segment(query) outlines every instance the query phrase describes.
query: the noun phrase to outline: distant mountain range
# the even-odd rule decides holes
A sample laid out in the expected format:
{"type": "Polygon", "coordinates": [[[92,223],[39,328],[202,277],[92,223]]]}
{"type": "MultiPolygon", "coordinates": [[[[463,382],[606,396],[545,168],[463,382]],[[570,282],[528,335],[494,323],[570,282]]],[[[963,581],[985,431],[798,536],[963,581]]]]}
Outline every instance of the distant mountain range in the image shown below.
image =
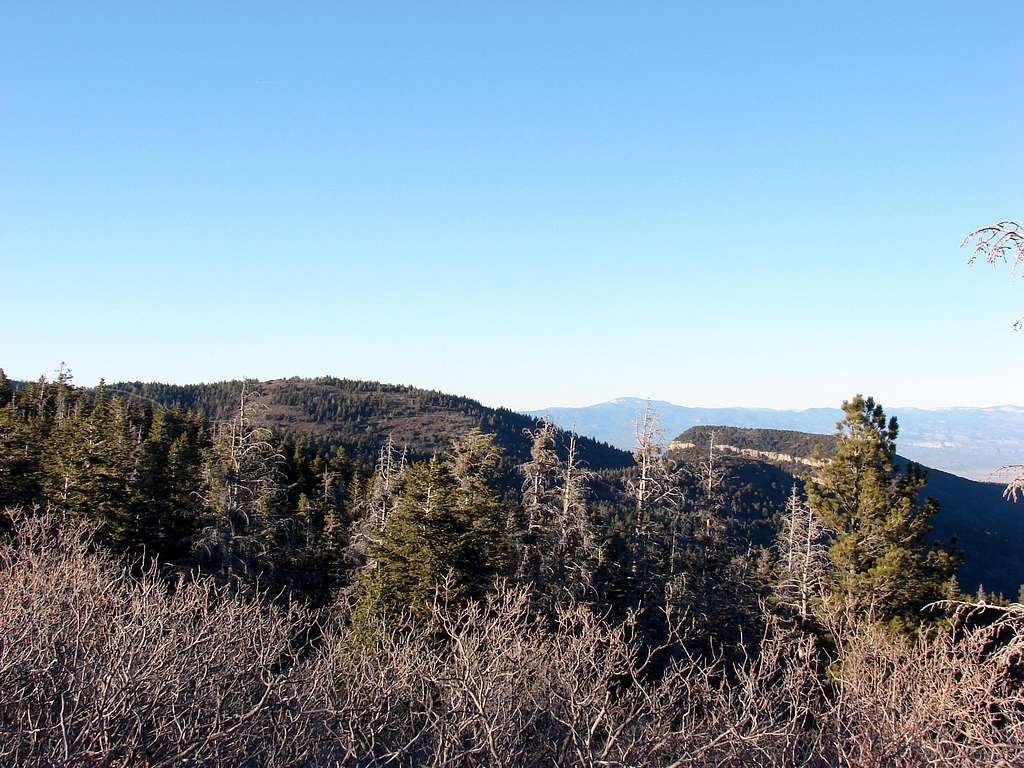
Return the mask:
{"type": "MultiPolygon", "coordinates": [[[[900,429],[898,448],[901,455],[927,466],[976,480],[1001,480],[998,469],[1011,463],[1024,463],[1024,407],[1008,405],[982,408],[969,407],[936,409],[900,408],[887,409],[887,413],[898,418],[900,429]]],[[[750,428],[795,430],[808,433],[831,434],[843,414],[838,408],[814,408],[802,410],[779,410],[764,408],[704,408],[680,406],[666,401],[649,401],[661,421],[666,441],[694,426],[715,425],[750,428]]],[[[558,426],[575,429],[580,433],[626,450],[633,448],[635,418],[648,401],[639,398],[626,397],[581,408],[558,407],[530,412],[533,417],[547,416],[558,426]]]]}

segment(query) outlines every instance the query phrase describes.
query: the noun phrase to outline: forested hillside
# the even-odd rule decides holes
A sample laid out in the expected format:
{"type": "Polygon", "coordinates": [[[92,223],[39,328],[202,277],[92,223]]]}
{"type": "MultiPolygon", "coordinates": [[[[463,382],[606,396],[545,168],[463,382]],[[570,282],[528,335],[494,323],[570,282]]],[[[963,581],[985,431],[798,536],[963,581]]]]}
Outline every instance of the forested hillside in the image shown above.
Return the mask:
{"type": "MultiPolygon", "coordinates": [[[[747,521],[754,541],[764,542],[764,535],[772,535],[771,516],[783,506],[793,484],[803,487],[804,478],[812,473],[816,454],[822,459],[830,458],[835,446],[836,436],[804,433],[798,431],[711,426],[689,428],[669,443],[670,454],[678,460],[689,463],[697,462],[707,455],[713,437],[722,466],[728,468],[726,483],[734,498],[733,507],[739,517],[747,521]]],[[[932,521],[934,539],[946,541],[954,536],[967,557],[958,574],[962,586],[975,592],[979,586],[1014,598],[1024,579],[1024,550],[1016,543],[1024,540],[1024,514],[1004,494],[1003,485],[980,482],[926,467],[927,479],[920,496],[934,498],[940,506],[932,521]]],[[[905,467],[909,460],[898,456],[897,463],[905,467]]]]}
{"type": "Polygon", "coordinates": [[[796,463],[811,459],[819,449],[826,458],[831,454],[835,439],[833,435],[814,434],[790,430],[742,428],[710,425],[690,428],[679,435],[669,444],[669,450],[695,449],[699,452],[707,451],[713,443],[721,449],[735,451],[748,451],[792,457],[796,463]]]}
{"type": "MultiPolygon", "coordinates": [[[[497,442],[511,460],[521,462],[529,456],[529,440],[524,431],[537,428],[540,420],[503,408],[491,409],[472,399],[414,387],[326,377],[310,379],[288,378],[248,385],[259,394],[259,423],[344,448],[355,459],[372,464],[389,435],[397,445],[407,447],[412,457],[423,458],[448,448],[452,440],[473,427],[495,434],[497,442]]],[[[110,385],[111,392],[130,394],[159,405],[197,411],[210,421],[228,418],[236,408],[243,383],[239,380],[206,384],[176,385],[157,383],[123,382],[110,385]]],[[[622,468],[632,463],[629,453],[587,437],[577,439],[581,457],[594,469],[622,468]]]]}
{"type": "Polygon", "coordinates": [[[638,413],[637,447],[631,457],[541,422],[439,393],[340,380],[78,387],[63,367],[56,378],[15,387],[0,373],[0,637],[20,638],[0,653],[0,762],[44,766],[103,757],[109,764],[173,764],[497,766],[887,764],[910,748],[955,756],[959,765],[1024,757],[1014,738],[1024,720],[1017,691],[1019,667],[978,650],[1024,638],[1024,617],[1015,609],[969,603],[971,587],[955,580],[962,553],[931,535],[944,513],[925,493],[925,476],[896,456],[897,427],[870,398],[853,397],[829,454],[818,454],[802,485],[784,468],[737,451],[807,451],[814,436],[731,434],[691,434],[668,453],[653,411],[638,413]],[[921,715],[906,712],[884,695],[894,684],[921,715]],[[964,699],[952,712],[935,697],[954,687],[964,699]],[[878,732],[879,707],[892,730],[878,732]]]}

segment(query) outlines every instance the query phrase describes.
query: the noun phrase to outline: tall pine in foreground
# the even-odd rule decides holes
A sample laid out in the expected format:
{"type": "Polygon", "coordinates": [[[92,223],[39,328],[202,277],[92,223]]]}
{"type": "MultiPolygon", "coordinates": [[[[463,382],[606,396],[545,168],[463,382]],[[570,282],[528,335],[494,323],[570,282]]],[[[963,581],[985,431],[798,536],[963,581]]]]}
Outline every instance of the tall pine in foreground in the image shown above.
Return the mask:
{"type": "Polygon", "coordinates": [[[923,618],[922,607],[943,597],[945,588],[961,559],[953,549],[929,544],[930,520],[939,508],[933,499],[918,500],[928,477],[916,463],[897,468],[895,450],[898,427],[895,417],[887,420],[881,406],[859,394],[842,405],[846,416],[838,425],[833,458],[821,464],[807,483],[808,504],[821,523],[834,532],[828,552],[835,571],[827,598],[835,605],[843,604],[856,615],[911,632],[923,618]]]}

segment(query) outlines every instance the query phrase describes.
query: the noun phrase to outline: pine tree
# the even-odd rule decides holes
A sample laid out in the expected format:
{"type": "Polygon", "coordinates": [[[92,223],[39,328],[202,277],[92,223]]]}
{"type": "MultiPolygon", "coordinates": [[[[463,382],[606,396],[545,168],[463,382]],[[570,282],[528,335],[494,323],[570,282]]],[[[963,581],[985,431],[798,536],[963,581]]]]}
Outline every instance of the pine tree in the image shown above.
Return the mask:
{"type": "Polygon", "coordinates": [[[27,508],[40,501],[42,475],[40,463],[41,447],[44,437],[41,430],[24,418],[10,400],[6,405],[0,406],[0,510],[8,508],[27,508]]]}
{"type": "MultiPolygon", "coordinates": [[[[51,388],[53,392],[53,418],[56,425],[60,426],[69,416],[73,401],[72,388],[73,374],[62,361],[56,372],[56,378],[51,388]]],[[[104,397],[104,383],[101,379],[99,388],[101,397],[104,397]]]]}
{"type": "Polygon", "coordinates": [[[0,408],[3,408],[7,406],[13,401],[14,393],[13,385],[12,384],[5,374],[3,368],[0,368],[0,408]]]}
{"type": "Polygon", "coordinates": [[[176,408],[169,409],[159,407],[154,410],[142,447],[139,488],[143,510],[141,514],[142,533],[145,545],[149,551],[166,559],[179,559],[186,551],[185,542],[194,532],[197,501],[195,494],[200,487],[202,475],[202,448],[205,432],[202,422],[176,408]]]}
{"type": "MultiPolygon", "coordinates": [[[[371,547],[372,570],[368,572],[368,587],[363,596],[363,609],[377,614],[399,612],[410,608],[416,616],[424,617],[434,598],[435,590],[457,566],[447,559],[461,542],[465,532],[461,530],[454,512],[454,483],[440,462],[433,460],[415,464],[408,469],[405,489],[384,531],[380,542],[371,547]]],[[[465,596],[461,585],[453,579],[451,586],[456,599],[465,596]]]]}
{"type": "Polygon", "coordinates": [[[438,590],[443,590],[445,599],[455,602],[483,597],[506,567],[507,549],[506,510],[492,485],[501,454],[491,436],[473,429],[454,444],[451,452],[443,461],[436,458],[412,465],[406,472],[403,491],[388,519],[379,541],[370,548],[372,567],[364,576],[365,587],[358,611],[373,614],[410,610],[421,619],[426,617],[438,590]]]}
{"type": "Polygon", "coordinates": [[[75,415],[70,409],[70,387],[63,380],[56,385],[55,425],[47,440],[43,464],[45,495],[49,503],[70,517],[96,526],[99,540],[117,550],[143,545],[143,537],[140,513],[139,465],[142,451],[140,427],[133,421],[128,406],[122,399],[110,396],[102,383],[97,389],[91,411],[75,415]]]}
{"type": "Polygon", "coordinates": [[[808,504],[821,523],[833,531],[828,554],[836,571],[830,587],[830,599],[840,602],[856,615],[891,624],[895,629],[912,630],[921,619],[921,607],[944,596],[944,587],[960,562],[959,554],[946,547],[929,548],[930,520],[939,507],[933,499],[918,499],[927,475],[915,463],[897,469],[895,447],[899,427],[895,418],[887,420],[881,406],[859,394],[843,405],[845,419],[837,425],[835,449],[831,459],[821,464],[807,483],[808,504]]]}
{"type": "Polygon", "coordinates": [[[454,530],[461,531],[462,542],[452,542],[453,567],[465,575],[468,595],[475,597],[483,596],[495,577],[506,572],[509,554],[508,537],[508,508],[501,500],[496,488],[503,451],[495,442],[495,435],[473,428],[454,443],[443,464],[455,483],[454,512],[457,522],[454,530]]]}
{"type": "Polygon", "coordinates": [[[349,554],[349,541],[354,525],[364,517],[366,486],[360,473],[355,472],[348,484],[343,496],[337,499],[334,504],[328,506],[324,516],[324,528],[320,543],[321,555],[337,568],[349,554]]]}

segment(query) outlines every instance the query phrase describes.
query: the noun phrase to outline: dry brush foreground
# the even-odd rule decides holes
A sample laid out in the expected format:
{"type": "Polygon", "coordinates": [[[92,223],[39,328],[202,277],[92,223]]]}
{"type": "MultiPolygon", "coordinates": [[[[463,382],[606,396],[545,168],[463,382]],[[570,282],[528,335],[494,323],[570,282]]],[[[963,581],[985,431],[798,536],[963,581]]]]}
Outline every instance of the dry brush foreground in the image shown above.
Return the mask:
{"type": "Polygon", "coordinates": [[[555,623],[535,616],[523,589],[500,589],[489,601],[459,608],[436,604],[429,634],[402,622],[354,626],[342,606],[321,614],[232,593],[199,576],[169,584],[152,572],[135,577],[123,563],[92,550],[86,530],[44,516],[19,518],[14,538],[0,546],[0,764],[16,766],[161,766],[184,765],[322,766],[947,766],[1024,764],[1024,703],[1018,671],[1024,640],[1024,609],[1015,605],[986,627],[906,641],[872,628],[834,623],[838,652],[827,669],[817,644],[769,619],[757,652],[728,662],[681,655],[656,675],[627,623],[613,626],[580,604],[560,608],[555,623]]]}

